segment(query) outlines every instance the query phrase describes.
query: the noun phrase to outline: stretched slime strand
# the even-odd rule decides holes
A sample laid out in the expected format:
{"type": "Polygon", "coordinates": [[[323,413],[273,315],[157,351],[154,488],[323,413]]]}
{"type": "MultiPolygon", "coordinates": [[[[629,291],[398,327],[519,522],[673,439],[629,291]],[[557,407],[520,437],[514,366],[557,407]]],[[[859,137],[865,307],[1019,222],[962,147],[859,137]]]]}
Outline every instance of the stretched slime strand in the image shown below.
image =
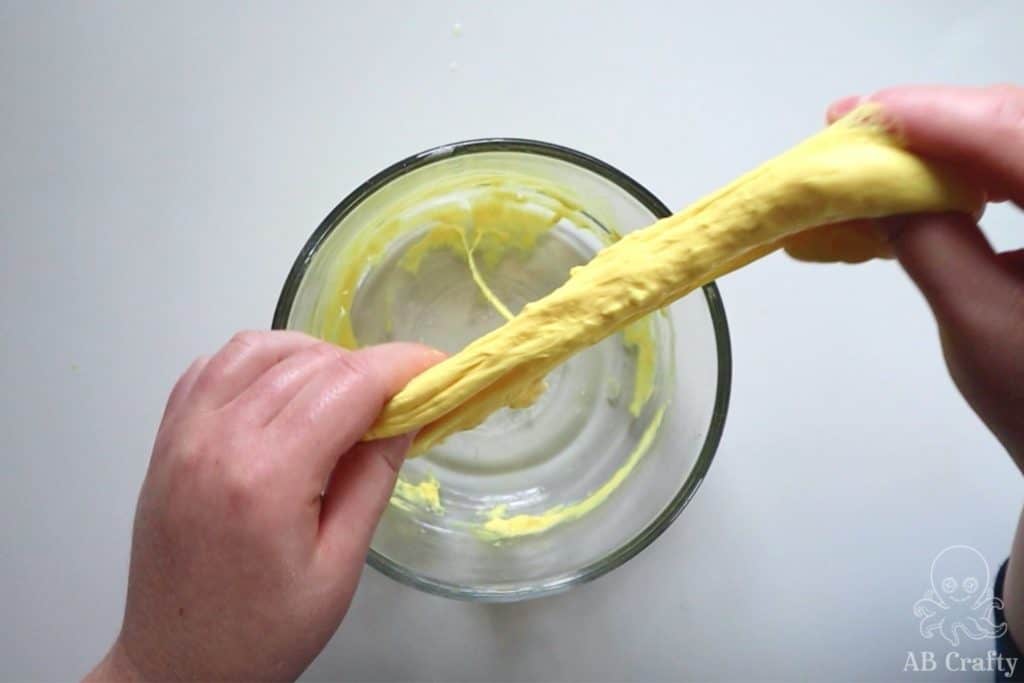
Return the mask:
{"type": "Polygon", "coordinates": [[[940,165],[920,159],[901,147],[899,140],[882,124],[876,104],[860,107],[816,135],[678,213],[632,233],[599,252],[588,264],[575,268],[563,286],[524,307],[516,317],[415,378],[387,404],[366,439],[383,438],[419,429],[412,452],[419,455],[454,432],[474,427],[503,406],[524,407],[541,395],[544,375],[572,355],[705,284],[777,249],[786,237],[815,226],[888,215],[927,211],[976,211],[984,201],[979,194],[940,165]]]}

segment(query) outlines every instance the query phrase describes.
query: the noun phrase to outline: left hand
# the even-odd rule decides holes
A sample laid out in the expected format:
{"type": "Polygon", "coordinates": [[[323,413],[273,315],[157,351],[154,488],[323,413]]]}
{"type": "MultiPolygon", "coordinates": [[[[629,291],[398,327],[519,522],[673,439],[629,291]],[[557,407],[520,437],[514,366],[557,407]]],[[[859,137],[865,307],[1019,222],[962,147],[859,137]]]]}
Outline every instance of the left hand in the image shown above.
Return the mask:
{"type": "Polygon", "coordinates": [[[275,680],[297,678],[333,635],[352,598],[377,521],[385,508],[410,441],[409,436],[359,443],[386,401],[412,377],[444,357],[441,353],[414,344],[390,344],[351,352],[294,332],[250,332],[237,335],[211,359],[198,359],[180,379],[169,397],[138,504],[133,538],[126,610],[122,630],[109,654],[89,676],[94,680],[275,680]]]}

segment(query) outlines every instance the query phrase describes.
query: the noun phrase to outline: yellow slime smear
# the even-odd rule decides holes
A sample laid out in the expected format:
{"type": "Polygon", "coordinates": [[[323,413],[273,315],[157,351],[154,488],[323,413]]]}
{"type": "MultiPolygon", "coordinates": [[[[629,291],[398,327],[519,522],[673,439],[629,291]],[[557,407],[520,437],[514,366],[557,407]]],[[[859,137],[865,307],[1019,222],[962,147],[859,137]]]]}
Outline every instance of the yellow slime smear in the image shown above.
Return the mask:
{"type": "MultiPolygon", "coordinates": [[[[345,250],[334,275],[319,335],[351,349],[360,346],[351,324],[350,314],[359,283],[365,272],[379,262],[384,252],[406,232],[432,226],[404,251],[397,265],[408,273],[417,274],[426,255],[444,249],[465,260],[479,291],[506,321],[515,316],[489,287],[477,262],[488,268],[496,267],[508,253],[526,255],[534,250],[540,237],[564,220],[581,229],[593,230],[593,221],[581,213],[580,204],[563,189],[548,184],[538,190],[536,178],[505,174],[500,177],[477,174],[446,179],[391,205],[378,223],[359,232],[345,250]],[[462,189],[469,191],[451,198],[462,189]],[[517,186],[528,187],[524,194],[517,186]]],[[[630,411],[636,417],[653,393],[655,367],[654,340],[650,324],[644,319],[624,331],[623,343],[636,353],[636,377],[630,411]]],[[[416,485],[399,476],[390,504],[409,512],[417,508],[443,515],[444,509],[440,500],[440,483],[431,475],[416,485]]],[[[542,377],[508,402],[513,407],[527,407],[545,390],[542,377]]],[[[393,291],[387,291],[387,327],[391,326],[390,313],[393,291]]],[[[594,231],[598,236],[612,241],[621,238],[611,226],[602,226],[611,229],[611,238],[594,231]]],[[[624,469],[618,481],[627,475],[624,469]]]]}
{"type": "MultiPolygon", "coordinates": [[[[359,348],[359,343],[352,327],[350,313],[361,278],[403,234],[430,224],[430,229],[404,252],[398,266],[411,273],[418,272],[422,259],[434,250],[445,249],[465,260],[481,293],[507,321],[516,318],[488,286],[477,263],[478,258],[485,267],[492,268],[510,253],[528,254],[536,247],[538,239],[563,220],[581,229],[592,230],[594,222],[582,213],[579,202],[564,189],[548,183],[538,190],[536,178],[506,173],[500,176],[479,174],[458,176],[441,180],[420,192],[411,194],[393,203],[379,221],[360,231],[347,246],[332,276],[328,297],[320,306],[321,322],[314,334],[347,348],[359,348]],[[517,188],[530,188],[527,193],[517,188]]],[[[650,324],[639,319],[635,326],[624,331],[623,343],[636,352],[634,392],[630,406],[631,415],[638,416],[653,391],[655,368],[654,341],[650,324]]],[[[543,393],[545,372],[504,395],[501,404],[482,412],[480,418],[462,428],[471,428],[500,406],[527,407],[543,393]]],[[[429,448],[424,439],[418,438],[413,453],[420,454],[429,448]]],[[[618,233],[613,230],[610,239],[618,239],[618,233]]]]}
{"type": "Polygon", "coordinates": [[[527,252],[533,248],[538,238],[563,219],[583,230],[590,225],[578,205],[558,188],[545,186],[543,193],[533,192],[526,195],[514,188],[529,185],[531,178],[510,173],[499,175],[479,174],[458,174],[438,180],[420,191],[403,196],[390,204],[380,218],[355,234],[344,250],[329,278],[331,283],[327,298],[317,306],[321,314],[313,333],[324,339],[352,349],[360,346],[353,329],[350,314],[361,277],[377,264],[393,243],[402,236],[425,225],[433,225],[432,229],[403,255],[399,265],[410,272],[416,272],[424,255],[444,246],[459,254],[462,248],[461,230],[472,229],[480,234],[479,250],[488,266],[496,265],[509,251],[527,252]],[[472,188],[466,199],[455,195],[472,188]]]}
{"type": "Polygon", "coordinates": [[[440,497],[440,486],[438,481],[433,475],[428,474],[425,479],[418,484],[412,484],[401,478],[398,479],[390,500],[391,504],[406,511],[412,511],[415,506],[438,514],[444,514],[444,509],[440,497]]]}
{"type": "Polygon", "coordinates": [[[626,479],[652,445],[660,427],[666,406],[662,406],[657,412],[623,465],[601,486],[583,499],[574,503],[556,506],[540,514],[521,514],[507,517],[507,504],[497,505],[485,514],[488,520],[478,528],[474,528],[474,533],[483,540],[498,541],[514,537],[538,534],[564,523],[578,519],[588,514],[607,500],[611,495],[626,479]]]}
{"type": "MultiPolygon", "coordinates": [[[[474,251],[478,249],[482,236],[489,233],[477,230],[472,244],[468,244],[465,227],[454,225],[441,225],[433,229],[405,253],[398,264],[411,273],[417,273],[423,257],[432,250],[440,248],[448,248],[457,254],[465,257],[473,279],[481,293],[502,317],[508,321],[515,316],[500,300],[489,287],[477,267],[474,251]]],[[[524,250],[531,249],[537,237],[526,230],[516,240],[501,244],[502,247],[515,247],[524,250]]],[[[497,252],[493,249],[486,254],[492,254],[497,252]]],[[[544,230],[550,229],[553,225],[548,225],[544,230]]]]}
{"type": "Polygon", "coordinates": [[[634,390],[629,409],[630,415],[637,417],[652,394],[654,389],[655,357],[650,328],[651,322],[645,317],[625,327],[622,332],[624,345],[632,349],[636,356],[635,360],[636,368],[634,390]]]}
{"type": "Polygon", "coordinates": [[[399,266],[415,274],[424,255],[439,248],[447,248],[457,255],[463,255],[463,231],[472,230],[479,236],[478,250],[487,266],[494,266],[511,251],[526,253],[533,249],[538,238],[563,219],[581,229],[589,229],[591,223],[580,210],[579,204],[560,188],[548,185],[542,190],[525,193],[516,188],[536,185],[536,179],[511,173],[496,174],[464,173],[437,180],[422,190],[405,195],[390,204],[378,219],[359,231],[346,246],[329,279],[331,283],[327,298],[317,306],[321,314],[313,334],[352,350],[360,346],[353,330],[350,314],[360,280],[365,273],[378,263],[391,245],[403,235],[428,225],[432,228],[403,254],[399,266]]]}
{"type": "Polygon", "coordinates": [[[850,220],[924,211],[976,211],[983,199],[943,167],[925,161],[904,150],[879,120],[877,107],[859,108],[815,136],[686,209],[643,230],[636,231],[598,253],[587,265],[575,269],[567,283],[542,299],[527,305],[515,318],[415,378],[387,404],[366,439],[382,438],[419,429],[412,452],[422,452],[457,431],[472,428],[501,407],[524,404],[550,370],[580,351],[706,283],[777,249],[786,237],[811,227],[850,220]]]}

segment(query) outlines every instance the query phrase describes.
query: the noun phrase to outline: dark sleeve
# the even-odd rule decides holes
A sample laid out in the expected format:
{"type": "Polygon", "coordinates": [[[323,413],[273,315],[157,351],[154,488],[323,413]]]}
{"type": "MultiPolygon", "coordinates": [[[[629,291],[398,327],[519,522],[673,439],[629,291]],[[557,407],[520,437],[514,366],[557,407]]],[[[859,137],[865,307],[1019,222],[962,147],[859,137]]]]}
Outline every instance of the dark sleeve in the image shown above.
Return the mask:
{"type": "MultiPolygon", "coordinates": [[[[1007,565],[1005,561],[998,571],[993,590],[994,598],[994,623],[998,625],[1006,623],[1002,605],[1003,589],[1007,565]]],[[[1021,660],[1021,652],[1008,628],[1002,634],[996,638],[996,651],[1004,659],[1014,658],[1019,664],[1021,660]]],[[[1024,681],[1024,671],[1021,667],[1017,666],[1012,677],[1007,679],[1005,671],[995,671],[995,677],[996,681],[1024,681]]]]}

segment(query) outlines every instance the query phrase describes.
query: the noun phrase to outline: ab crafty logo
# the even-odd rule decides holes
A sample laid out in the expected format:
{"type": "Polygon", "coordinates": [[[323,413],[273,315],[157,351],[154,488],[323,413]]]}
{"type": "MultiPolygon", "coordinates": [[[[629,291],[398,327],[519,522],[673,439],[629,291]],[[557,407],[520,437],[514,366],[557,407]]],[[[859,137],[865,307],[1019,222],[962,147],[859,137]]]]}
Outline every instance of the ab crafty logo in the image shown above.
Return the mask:
{"type": "Polygon", "coordinates": [[[1004,657],[991,648],[982,656],[962,654],[956,649],[970,641],[987,641],[993,645],[996,638],[1005,634],[1007,625],[995,622],[995,610],[1002,607],[1001,601],[991,596],[992,575],[987,561],[977,549],[967,545],[953,545],[940,551],[930,565],[930,586],[913,606],[913,616],[919,620],[920,635],[926,639],[944,640],[951,649],[938,653],[934,650],[908,651],[903,671],[922,672],[936,671],[940,665],[950,672],[997,672],[1010,679],[1016,669],[1017,658],[1004,657]]]}

